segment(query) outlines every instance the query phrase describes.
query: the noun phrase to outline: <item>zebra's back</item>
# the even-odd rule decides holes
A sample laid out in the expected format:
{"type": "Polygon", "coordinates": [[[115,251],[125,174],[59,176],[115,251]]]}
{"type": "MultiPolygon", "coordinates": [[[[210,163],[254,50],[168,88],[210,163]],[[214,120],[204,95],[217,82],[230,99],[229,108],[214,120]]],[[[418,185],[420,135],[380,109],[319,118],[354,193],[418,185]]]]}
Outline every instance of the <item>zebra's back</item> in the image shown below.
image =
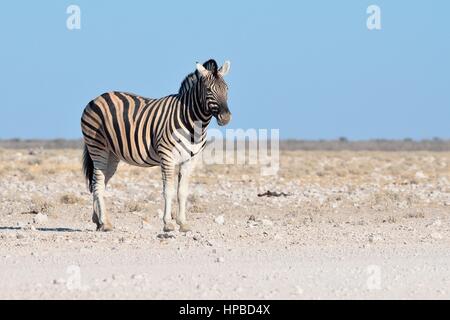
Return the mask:
{"type": "Polygon", "coordinates": [[[93,160],[102,160],[110,153],[114,154],[117,158],[133,165],[144,166],[153,166],[161,164],[157,150],[158,143],[166,117],[170,113],[165,110],[173,105],[174,95],[159,99],[150,99],[124,92],[110,92],[105,93],[93,100],[86,106],[81,119],[81,125],[86,145],[93,160]]]}

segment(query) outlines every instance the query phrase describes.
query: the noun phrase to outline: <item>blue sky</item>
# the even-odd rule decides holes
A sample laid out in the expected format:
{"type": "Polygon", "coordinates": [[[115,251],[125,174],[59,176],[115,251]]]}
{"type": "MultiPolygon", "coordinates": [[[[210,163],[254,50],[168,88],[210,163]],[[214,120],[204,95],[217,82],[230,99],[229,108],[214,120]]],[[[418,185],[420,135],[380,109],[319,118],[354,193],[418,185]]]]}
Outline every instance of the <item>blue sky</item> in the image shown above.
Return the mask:
{"type": "Polygon", "coordinates": [[[384,138],[450,138],[450,1],[427,1],[399,0],[393,1],[363,0],[331,1],[143,1],[58,0],[34,1],[11,0],[0,5],[0,66],[1,110],[0,138],[81,138],[79,123],[82,110],[89,101],[105,91],[118,90],[133,92],[148,97],[158,97],[177,92],[181,79],[195,68],[195,62],[214,58],[221,63],[226,59],[231,60],[231,70],[227,80],[230,88],[229,105],[234,117],[228,128],[279,128],[281,138],[328,139],[344,136],[353,139],[384,138]],[[367,6],[375,4],[381,8],[382,30],[370,31],[366,28],[367,6]],[[81,7],[81,30],[66,29],[66,9],[71,3],[81,7]]]}

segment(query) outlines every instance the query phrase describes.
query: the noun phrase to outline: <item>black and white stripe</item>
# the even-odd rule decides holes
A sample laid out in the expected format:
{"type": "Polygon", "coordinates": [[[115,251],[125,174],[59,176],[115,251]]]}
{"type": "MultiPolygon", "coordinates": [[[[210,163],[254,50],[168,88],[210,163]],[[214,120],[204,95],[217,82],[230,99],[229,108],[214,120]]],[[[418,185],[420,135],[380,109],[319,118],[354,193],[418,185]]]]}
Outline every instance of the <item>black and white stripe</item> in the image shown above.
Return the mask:
{"type": "Polygon", "coordinates": [[[97,225],[98,230],[111,230],[112,226],[106,214],[103,196],[104,188],[115,172],[119,162],[123,161],[129,164],[144,167],[161,166],[164,189],[165,207],[164,218],[164,231],[175,230],[171,218],[171,202],[174,195],[174,178],[176,165],[180,165],[178,189],[179,213],[176,220],[182,231],[188,231],[185,215],[185,205],[187,194],[187,180],[192,167],[192,160],[206,145],[206,129],[212,118],[216,118],[219,125],[225,125],[231,120],[231,114],[227,105],[227,86],[222,77],[229,71],[229,62],[219,69],[215,60],[210,60],[201,65],[197,63],[197,70],[186,77],[182,83],[178,93],[158,99],[151,99],[124,92],[111,92],[103,94],[90,102],[84,110],[81,120],[81,126],[85,143],[83,167],[89,186],[94,198],[94,207],[93,220],[97,225]]]}

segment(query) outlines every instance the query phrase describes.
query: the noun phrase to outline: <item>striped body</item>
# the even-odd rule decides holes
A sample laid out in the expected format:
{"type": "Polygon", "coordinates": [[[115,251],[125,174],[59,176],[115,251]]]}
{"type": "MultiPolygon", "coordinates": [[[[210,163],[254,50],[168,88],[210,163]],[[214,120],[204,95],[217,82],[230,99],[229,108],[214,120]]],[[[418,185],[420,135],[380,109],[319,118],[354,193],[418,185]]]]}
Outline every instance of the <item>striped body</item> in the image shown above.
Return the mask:
{"type": "MultiPolygon", "coordinates": [[[[194,136],[194,121],[199,121],[191,111],[192,107],[189,103],[188,95],[173,95],[158,99],[150,99],[127,93],[119,92],[110,92],[102,95],[90,102],[84,111],[82,118],[82,129],[89,152],[93,160],[105,159],[106,151],[110,151],[118,159],[132,165],[147,167],[160,165],[162,157],[168,160],[172,155],[174,146],[180,147],[180,141],[175,139],[174,132],[177,130],[194,136]]],[[[206,142],[206,134],[202,134],[200,140],[182,146],[186,151],[190,151],[192,156],[201,151],[206,142]]],[[[205,115],[202,121],[207,125],[212,117],[205,115]]]]}

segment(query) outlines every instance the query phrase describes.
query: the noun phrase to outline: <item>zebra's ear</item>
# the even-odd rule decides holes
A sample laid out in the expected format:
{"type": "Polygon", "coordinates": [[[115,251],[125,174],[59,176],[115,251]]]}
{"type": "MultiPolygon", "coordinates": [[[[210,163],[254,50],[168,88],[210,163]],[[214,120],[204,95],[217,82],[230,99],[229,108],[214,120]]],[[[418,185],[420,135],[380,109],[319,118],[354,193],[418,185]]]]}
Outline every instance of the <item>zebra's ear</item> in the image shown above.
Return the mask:
{"type": "Polygon", "coordinates": [[[209,71],[201,64],[197,62],[196,64],[196,68],[197,70],[200,74],[200,75],[205,77],[206,76],[209,74],[209,71]]]}
{"type": "Polygon", "coordinates": [[[223,77],[229,73],[230,67],[230,61],[225,61],[225,62],[221,68],[219,70],[219,74],[223,77]]]}

